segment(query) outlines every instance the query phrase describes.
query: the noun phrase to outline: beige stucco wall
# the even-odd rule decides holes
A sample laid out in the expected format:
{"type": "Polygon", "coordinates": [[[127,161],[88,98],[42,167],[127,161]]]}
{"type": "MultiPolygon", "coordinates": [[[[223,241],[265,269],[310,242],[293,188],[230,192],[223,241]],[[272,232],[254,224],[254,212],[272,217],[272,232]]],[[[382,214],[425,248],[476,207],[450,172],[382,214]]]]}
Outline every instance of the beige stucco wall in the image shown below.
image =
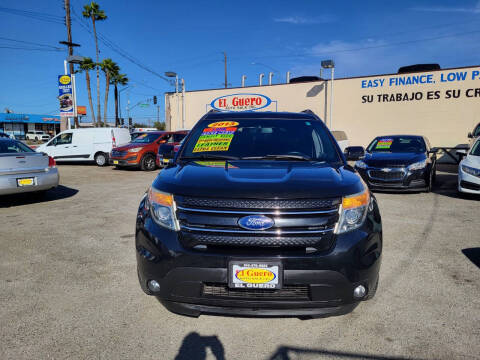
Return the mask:
{"type": "MultiPolygon", "coordinates": [[[[421,73],[383,75],[360,78],[339,79],[334,81],[334,92],[332,118],[332,130],[345,130],[350,140],[350,144],[366,146],[375,136],[393,134],[420,134],[428,137],[433,146],[454,146],[467,143],[467,134],[480,120],[480,67],[471,67],[421,73]],[[395,78],[421,76],[423,80],[431,83],[404,85],[390,84],[395,78]],[[378,100],[382,95],[407,97],[411,98],[413,92],[421,100],[384,102],[378,100]],[[383,86],[366,88],[368,81],[378,80],[377,85],[383,80],[383,86]],[[447,92],[455,90],[460,92],[459,98],[447,98],[447,92]],[[373,102],[366,102],[364,96],[373,96],[373,102]],[[444,81],[450,77],[454,81],[444,81]],[[479,89],[475,97],[475,89],[479,89]]],[[[273,85],[185,92],[185,123],[182,127],[182,94],[166,94],[166,120],[171,129],[190,128],[211,108],[209,105],[213,99],[221,96],[240,93],[253,93],[265,95],[272,99],[272,105],[260,111],[290,111],[294,112],[310,109],[329,124],[330,81],[319,81],[307,83],[273,85]]]]}

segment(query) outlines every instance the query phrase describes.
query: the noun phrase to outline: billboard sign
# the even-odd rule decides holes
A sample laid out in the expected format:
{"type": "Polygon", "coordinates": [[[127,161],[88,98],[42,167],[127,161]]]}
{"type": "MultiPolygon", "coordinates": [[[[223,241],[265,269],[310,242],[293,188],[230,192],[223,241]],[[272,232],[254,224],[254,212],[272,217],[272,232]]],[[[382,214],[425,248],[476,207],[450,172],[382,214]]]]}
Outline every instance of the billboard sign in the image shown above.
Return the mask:
{"type": "Polygon", "coordinates": [[[227,95],[215,98],[210,104],[211,107],[219,111],[253,111],[265,108],[269,106],[273,102],[270,98],[262,94],[248,93],[241,93],[235,94],[227,95]]]}
{"type": "Polygon", "coordinates": [[[59,95],[58,97],[60,104],[60,116],[65,117],[74,117],[73,98],[73,92],[72,79],[70,75],[59,75],[58,78],[59,95]]]}

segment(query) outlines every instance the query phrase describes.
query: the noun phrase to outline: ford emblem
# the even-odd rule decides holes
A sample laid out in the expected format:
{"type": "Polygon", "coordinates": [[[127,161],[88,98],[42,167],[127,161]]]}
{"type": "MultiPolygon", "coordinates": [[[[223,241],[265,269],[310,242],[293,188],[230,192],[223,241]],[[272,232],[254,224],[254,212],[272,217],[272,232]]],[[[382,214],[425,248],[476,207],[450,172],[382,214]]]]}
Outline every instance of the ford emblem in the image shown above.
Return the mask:
{"type": "Polygon", "coordinates": [[[238,225],[243,228],[249,230],[265,230],[270,228],[274,226],[276,224],[275,223],[273,219],[263,215],[249,215],[251,216],[246,216],[239,219],[238,221],[238,225]]]}

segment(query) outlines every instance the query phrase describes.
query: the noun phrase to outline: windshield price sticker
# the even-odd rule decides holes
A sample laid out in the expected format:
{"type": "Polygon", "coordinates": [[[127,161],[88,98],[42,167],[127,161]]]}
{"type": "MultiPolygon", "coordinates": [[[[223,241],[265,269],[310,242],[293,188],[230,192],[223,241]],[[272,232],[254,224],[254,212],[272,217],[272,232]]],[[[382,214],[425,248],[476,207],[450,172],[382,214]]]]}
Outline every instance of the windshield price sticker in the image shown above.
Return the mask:
{"type": "Polygon", "coordinates": [[[200,152],[217,151],[228,151],[230,145],[233,138],[234,134],[237,129],[236,127],[227,127],[221,128],[213,127],[209,127],[204,129],[195,146],[192,153],[200,152]]]}
{"type": "Polygon", "coordinates": [[[223,122],[218,122],[212,123],[207,126],[210,128],[218,128],[233,127],[239,125],[239,123],[234,121],[221,121],[223,122]]]}
{"type": "Polygon", "coordinates": [[[389,149],[391,146],[393,142],[393,139],[380,139],[377,144],[376,147],[376,149],[389,149]]]}

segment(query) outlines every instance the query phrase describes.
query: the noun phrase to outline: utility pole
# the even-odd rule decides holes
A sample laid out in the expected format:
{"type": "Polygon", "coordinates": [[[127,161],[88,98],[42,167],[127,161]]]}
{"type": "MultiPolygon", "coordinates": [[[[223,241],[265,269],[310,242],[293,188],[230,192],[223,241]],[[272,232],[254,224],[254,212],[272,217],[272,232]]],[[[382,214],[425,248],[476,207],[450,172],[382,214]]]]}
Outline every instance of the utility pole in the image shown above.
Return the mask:
{"type": "Polygon", "coordinates": [[[223,52],[224,56],[224,63],[225,79],[225,88],[229,87],[228,86],[227,75],[227,57],[226,52],[223,52]]]}
{"type": "MultiPolygon", "coordinates": [[[[70,6],[70,0],[65,0],[64,5],[66,13],[65,21],[67,30],[68,50],[69,57],[73,55],[72,37],[71,28],[70,6]]],[[[69,63],[69,71],[71,76],[74,75],[74,70],[73,63],[69,63]]],[[[75,129],[79,127],[78,118],[77,114],[74,118],[75,129]]],[[[76,114],[76,109],[74,109],[74,114],[76,114]]],[[[74,104],[75,107],[78,104],[74,104]]]]}

